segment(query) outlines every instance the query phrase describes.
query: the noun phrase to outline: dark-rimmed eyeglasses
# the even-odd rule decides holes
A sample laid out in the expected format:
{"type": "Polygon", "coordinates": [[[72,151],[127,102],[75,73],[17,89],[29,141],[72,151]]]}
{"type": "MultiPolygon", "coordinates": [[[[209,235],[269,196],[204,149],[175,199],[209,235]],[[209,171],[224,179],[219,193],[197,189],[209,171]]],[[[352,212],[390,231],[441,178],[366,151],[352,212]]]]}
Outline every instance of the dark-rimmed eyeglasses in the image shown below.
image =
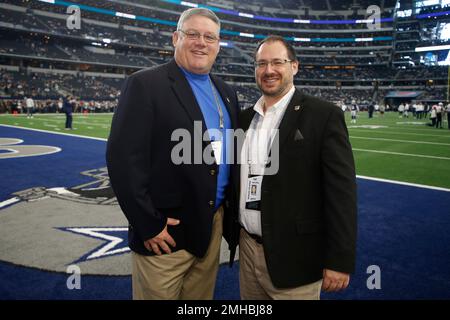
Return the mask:
{"type": "Polygon", "coordinates": [[[266,68],[269,64],[273,67],[275,67],[275,68],[284,66],[285,64],[289,62],[293,62],[293,60],[283,59],[273,59],[275,60],[267,61],[264,60],[256,61],[254,63],[255,68],[259,68],[262,69],[266,68]]]}

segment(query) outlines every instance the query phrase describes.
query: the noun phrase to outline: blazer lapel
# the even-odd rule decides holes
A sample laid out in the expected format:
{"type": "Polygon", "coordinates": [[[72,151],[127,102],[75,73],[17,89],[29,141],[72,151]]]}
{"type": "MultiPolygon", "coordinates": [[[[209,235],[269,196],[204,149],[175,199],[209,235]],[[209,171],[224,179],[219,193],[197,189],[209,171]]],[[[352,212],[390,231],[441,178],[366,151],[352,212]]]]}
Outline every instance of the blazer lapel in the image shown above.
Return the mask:
{"type": "Polygon", "coordinates": [[[303,100],[303,95],[296,88],[294,94],[292,97],[290,102],[286,109],[281,122],[279,126],[279,144],[280,150],[295,126],[296,121],[302,110],[306,106],[302,105],[303,100]]]}
{"type": "Polygon", "coordinates": [[[168,74],[170,79],[172,79],[172,88],[180,103],[190,118],[192,122],[197,121],[201,121],[202,125],[202,132],[198,132],[203,138],[203,133],[207,130],[205,121],[202,112],[193,92],[185,76],[176,63],[174,59],[169,63],[168,74]]]}

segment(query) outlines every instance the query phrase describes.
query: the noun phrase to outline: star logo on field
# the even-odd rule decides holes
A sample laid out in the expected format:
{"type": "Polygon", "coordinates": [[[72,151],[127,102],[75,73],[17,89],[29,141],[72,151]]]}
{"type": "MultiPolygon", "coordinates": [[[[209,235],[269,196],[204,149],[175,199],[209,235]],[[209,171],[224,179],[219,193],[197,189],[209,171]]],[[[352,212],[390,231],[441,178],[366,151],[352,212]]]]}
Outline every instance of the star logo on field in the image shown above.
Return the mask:
{"type": "Polygon", "coordinates": [[[127,239],[128,229],[127,227],[69,227],[65,228],[56,228],[60,230],[101,240],[104,242],[94,249],[70,264],[90,261],[96,259],[119,255],[130,252],[127,239]]]}

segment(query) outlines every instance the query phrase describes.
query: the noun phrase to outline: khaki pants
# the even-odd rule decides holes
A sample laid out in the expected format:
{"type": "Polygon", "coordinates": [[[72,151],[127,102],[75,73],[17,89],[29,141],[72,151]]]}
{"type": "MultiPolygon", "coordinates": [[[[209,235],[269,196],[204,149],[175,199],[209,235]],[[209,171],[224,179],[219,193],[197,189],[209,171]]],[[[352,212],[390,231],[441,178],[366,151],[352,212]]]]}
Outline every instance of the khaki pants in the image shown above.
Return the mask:
{"type": "Polygon", "coordinates": [[[320,293],[322,280],[303,286],[292,288],[282,289],[274,287],[270,278],[267,268],[263,249],[263,245],[259,244],[253,239],[241,228],[240,236],[239,255],[240,274],[239,275],[241,300],[276,300],[280,299],[287,300],[320,300],[320,293]]]}
{"type": "Polygon", "coordinates": [[[198,300],[213,299],[214,290],[219,263],[220,247],[222,236],[222,230],[223,210],[221,206],[214,216],[211,240],[206,254],[201,260],[185,250],[181,250],[168,254],[164,254],[160,256],[144,256],[132,252],[132,276],[133,300],[198,300]]]}

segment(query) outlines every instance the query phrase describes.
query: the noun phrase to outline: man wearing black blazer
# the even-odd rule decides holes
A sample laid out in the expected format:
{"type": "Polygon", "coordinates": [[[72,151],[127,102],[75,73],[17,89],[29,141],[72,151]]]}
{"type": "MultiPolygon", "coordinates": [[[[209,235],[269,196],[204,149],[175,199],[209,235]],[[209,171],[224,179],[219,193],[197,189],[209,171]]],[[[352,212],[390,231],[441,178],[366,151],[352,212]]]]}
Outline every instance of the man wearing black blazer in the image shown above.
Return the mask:
{"type": "Polygon", "coordinates": [[[219,51],[220,23],[216,15],[208,9],[196,8],[187,10],[181,15],[173,39],[175,50],[174,60],[166,64],[137,72],[128,77],[123,87],[118,107],[115,112],[107,147],[107,165],[112,186],[122,210],[129,221],[129,245],[132,251],[133,299],[212,299],[218,267],[224,215],[236,215],[237,207],[231,166],[224,159],[229,150],[226,135],[219,134],[236,127],[238,106],[236,93],[223,81],[209,73],[219,51]],[[216,129],[213,137],[209,129],[216,129]]]}
{"type": "Polygon", "coordinates": [[[253,108],[245,110],[239,117],[240,127],[247,131],[241,155],[241,182],[239,220],[241,229],[239,246],[241,298],[246,299],[320,299],[320,290],[337,291],[346,288],[349,283],[349,274],[354,272],[357,223],[356,192],[356,181],[353,157],[343,113],[338,107],[328,102],[302,93],[294,87],[293,78],[298,70],[298,64],[293,47],[281,37],[271,35],[258,45],[255,56],[255,79],[263,95],[253,108]],[[257,187],[256,197],[248,191],[257,187]]]}

